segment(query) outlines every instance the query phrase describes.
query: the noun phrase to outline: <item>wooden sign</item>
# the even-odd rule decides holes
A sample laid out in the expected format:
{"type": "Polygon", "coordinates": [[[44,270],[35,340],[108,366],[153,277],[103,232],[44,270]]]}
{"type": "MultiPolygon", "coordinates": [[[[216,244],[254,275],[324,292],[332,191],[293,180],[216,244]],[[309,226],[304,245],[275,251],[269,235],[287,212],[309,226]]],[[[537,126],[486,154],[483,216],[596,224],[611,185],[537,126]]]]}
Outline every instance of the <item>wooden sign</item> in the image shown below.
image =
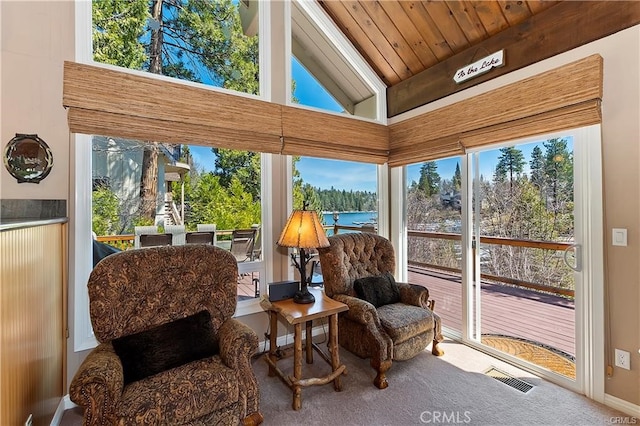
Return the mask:
{"type": "Polygon", "coordinates": [[[471,64],[457,70],[453,78],[456,83],[461,83],[489,71],[493,68],[504,66],[504,50],[500,50],[471,64]]]}

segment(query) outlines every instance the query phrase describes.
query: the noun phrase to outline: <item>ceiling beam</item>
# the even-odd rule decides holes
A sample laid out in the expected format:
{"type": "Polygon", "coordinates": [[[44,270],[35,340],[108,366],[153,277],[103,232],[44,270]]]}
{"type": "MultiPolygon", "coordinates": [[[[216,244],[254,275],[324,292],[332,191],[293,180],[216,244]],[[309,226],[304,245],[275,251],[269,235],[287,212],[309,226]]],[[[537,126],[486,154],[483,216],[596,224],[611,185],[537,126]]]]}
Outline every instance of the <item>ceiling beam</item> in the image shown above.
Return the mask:
{"type": "Polygon", "coordinates": [[[394,116],[478,84],[596,40],[640,23],[640,1],[563,1],[526,20],[495,35],[406,80],[388,88],[387,93],[388,117],[394,116]],[[453,76],[457,70],[501,49],[505,49],[505,65],[460,84],[454,83],[453,76]]]}

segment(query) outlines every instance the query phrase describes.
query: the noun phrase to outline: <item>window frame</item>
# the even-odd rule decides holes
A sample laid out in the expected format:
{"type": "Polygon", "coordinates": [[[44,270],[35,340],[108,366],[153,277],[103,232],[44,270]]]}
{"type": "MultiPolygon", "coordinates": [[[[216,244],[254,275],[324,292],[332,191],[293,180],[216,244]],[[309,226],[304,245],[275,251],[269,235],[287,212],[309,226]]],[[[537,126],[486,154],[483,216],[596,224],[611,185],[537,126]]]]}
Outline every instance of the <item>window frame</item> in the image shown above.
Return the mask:
{"type": "MultiPolygon", "coordinates": [[[[69,254],[71,261],[69,279],[73,286],[69,303],[73,312],[73,348],[76,352],[91,349],[97,345],[90,321],[88,296],[86,284],[92,269],[91,251],[85,249],[91,240],[91,203],[91,136],[83,134],[70,134],[70,157],[74,166],[70,171],[70,241],[69,254]]],[[[231,91],[226,91],[235,95],[252,97],[272,102],[300,107],[291,103],[291,5],[287,2],[259,2],[259,62],[260,96],[231,91]]],[[[240,272],[253,270],[260,273],[260,292],[265,295],[267,283],[273,281],[274,275],[286,275],[293,278],[293,269],[288,261],[288,256],[279,255],[275,249],[274,229],[280,227],[291,209],[291,157],[262,153],[261,157],[262,173],[262,230],[263,257],[261,261],[239,266],[240,272]]],[[[335,26],[324,10],[314,1],[301,0],[298,2],[333,43],[335,48],[350,62],[356,71],[376,92],[377,122],[386,125],[386,87],[342,33],[335,26]]],[[[75,0],[75,62],[110,67],[92,60],[92,1],[75,0]]],[[[389,165],[377,165],[378,183],[378,223],[380,236],[390,236],[390,200],[381,194],[389,194],[389,165]]],[[[236,317],[262,312],[258,298],[237,303],[236,317]]],[[[148,77],[165,79],[169,77],[144,73],[148,77]]],[[[193,82],[171,79],[184,84],[198,84],[193,82]]],[[[124,69],[134,74],[139,71],[124,69]]]]}
{"type": "MultiPolygon", "coordinates": [[[[69,256],[73,260],[69,275],[74,287],[73,296],[69,302],[73,310],[73,349],[77,352],[94,348],[98,344],[92,329],[89,312],[89,300],[86,284],[93,268],[92,251],[87,249],[92,237],[91,211],[92,187],[91,146],[92,135],[80,134],[70,134],[71,151],[70,155],[75,166],[71,170],[70,189],[73,196],[70,204],[70,210],[73,214],[70,220],[71,243],[69,256]]],[[[92,1],[75,1],[75,60],[80,63],[109,67],[108,65],[93,61],[92,52],[92,1]]],[[[262,229],[271,229],[272,207],[268,194],[272,193],[274,184],[272,168],[273,155],[261,153],[261,175],[262,229]]],[[[247,262],[238,264],[239,273],[259,272],[260,276],[260,293],[266,292],[266,283],[272,280],[273,273],[272,262],[272,254],[266,249],[259,261],[247,262]]],[[[238,302],[235,317],[242,316],[262,311],[257,298],[238,302]]],[[[262,41],[259,45],[260,53],[260,94],[270,93],[268,81],[262,78],[266,74],[265,57],[266,45],[262,41]]],[[[264,232],[261,238],[263,247],[271,247],[273,238],[268,232],[264,232]]],[[[217,88],[237,95],[264,98],[264,94],[259,96],[217,88]]],[[[149,74],[145,72],[145,76],[167,80],[166,76],[149,74]]],[[[261,25],[259,38],[262,40],[265,25],[261,25]]],[[[198,84],[193,82],[170,79],[185,84],[198,84]]],[[[140,71],[117,67],[128,72],[136,73],[140,71]]],[[[266,8],[261,3],[261,9],[266,8]]]]}

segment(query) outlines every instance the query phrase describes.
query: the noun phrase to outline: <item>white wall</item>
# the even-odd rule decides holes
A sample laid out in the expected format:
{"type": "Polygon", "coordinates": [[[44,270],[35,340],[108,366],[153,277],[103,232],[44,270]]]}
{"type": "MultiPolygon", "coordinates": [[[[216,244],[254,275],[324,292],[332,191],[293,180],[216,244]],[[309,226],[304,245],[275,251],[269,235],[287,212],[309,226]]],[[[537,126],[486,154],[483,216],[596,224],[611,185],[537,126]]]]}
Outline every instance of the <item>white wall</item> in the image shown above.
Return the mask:
{"type": "Polygon", "coordinates": [[[54,162],[51,174],[38,184],[30,183],[18,184],[3,166],[0,171],[0,197],[4,199],[69,199],[69,134],[65,111],[62,105],[63,60],[73,60],[74,54],[73,1],[1,1],[0,5],[1,23],[0,27],[1,35],[0,59],[1,63],[0,90],[1,94],[0,127],[2,150],[16,133],[38,134],[51,148],[54,162]]]}

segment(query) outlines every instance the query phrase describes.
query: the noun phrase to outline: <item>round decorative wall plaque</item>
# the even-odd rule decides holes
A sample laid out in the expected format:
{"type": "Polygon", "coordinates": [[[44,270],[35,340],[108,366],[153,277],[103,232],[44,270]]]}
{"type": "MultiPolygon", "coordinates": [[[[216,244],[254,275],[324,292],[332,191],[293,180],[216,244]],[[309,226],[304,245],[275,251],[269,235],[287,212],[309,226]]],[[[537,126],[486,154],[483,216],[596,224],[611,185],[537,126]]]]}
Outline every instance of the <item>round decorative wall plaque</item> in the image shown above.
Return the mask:
{"type": "Polygon", "coordinates": [[[5,166],[11,175],[17,179],[18,183],[26,183],[24,182],[38,183],[46,177],[50,172],[53,165],[53,156],[49,147],[45,142],[35,134],[31,135],[27,134],[16,134],[16,136],[10,140],[5,149],[4,154],[4,162],[5,166]]]}

